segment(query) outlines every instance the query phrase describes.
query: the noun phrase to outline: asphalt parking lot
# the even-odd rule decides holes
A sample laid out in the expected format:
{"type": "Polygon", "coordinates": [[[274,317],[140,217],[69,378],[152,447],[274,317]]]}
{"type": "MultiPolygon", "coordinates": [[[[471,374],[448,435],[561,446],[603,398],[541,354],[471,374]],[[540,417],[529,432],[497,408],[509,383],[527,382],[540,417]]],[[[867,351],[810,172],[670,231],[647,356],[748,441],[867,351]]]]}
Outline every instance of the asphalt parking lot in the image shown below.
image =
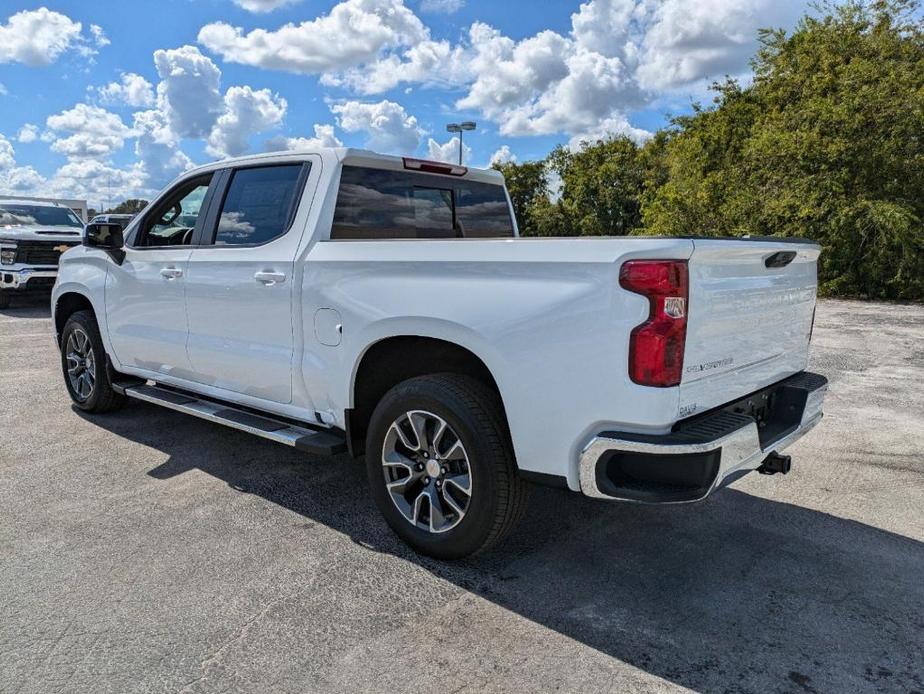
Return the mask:
{"type": "Polygon", "coordinates": [[[448,565],[417,556],[392,536],[369,500],[362,466],[344,457],[320,460],[244,434],[137,402],[114,414],[89,418],[72,409],[61,381],[46,303],[36,299],[0,313],[0,692],[608,691],[795,692],[924,691],[924,307],[826,301],[819,305],[813,348],[813,368],[831,378],[824,422],[791,450],[795,467],[787,477],[750,475],[700,505],[674,508],[647,508],[594,502],[564,491],[535,488],[527,517],[505,545],[476,560],[448,565]]]}

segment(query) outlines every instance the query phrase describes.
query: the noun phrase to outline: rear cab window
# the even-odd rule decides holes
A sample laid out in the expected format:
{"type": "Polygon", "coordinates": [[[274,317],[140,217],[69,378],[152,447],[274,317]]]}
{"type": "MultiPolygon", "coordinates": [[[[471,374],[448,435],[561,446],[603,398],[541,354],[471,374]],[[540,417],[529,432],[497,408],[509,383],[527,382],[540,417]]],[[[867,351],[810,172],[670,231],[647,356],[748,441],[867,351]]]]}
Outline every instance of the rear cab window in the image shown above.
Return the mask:
{"type": "Polygon", "coordinates": [[[361,239],[488,238],[510,238],[514,236],[514,227],[506,194],[502,185],[429,174],[344,165],[342,173],[331,233],[331,240],[361,239]]]}

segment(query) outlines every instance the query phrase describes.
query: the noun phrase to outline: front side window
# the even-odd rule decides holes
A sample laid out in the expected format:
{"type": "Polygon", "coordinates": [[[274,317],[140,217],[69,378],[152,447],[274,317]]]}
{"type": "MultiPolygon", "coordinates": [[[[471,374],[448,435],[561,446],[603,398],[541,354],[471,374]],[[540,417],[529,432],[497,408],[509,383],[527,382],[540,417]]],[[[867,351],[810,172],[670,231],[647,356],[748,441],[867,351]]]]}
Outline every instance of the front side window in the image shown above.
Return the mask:
{"type": "Polygon", "coordinates": [[[281,236],[287,231],[297,204],[297,194],[300,189],[299,182],[302,178],[303,164],[293,164],[241,169],[234,172],[228,187],[219,217],[215,240],[215,245],[251,245],[262,244],[281,236]]]}
{"type": "Polygon", "coordinates": [[[137,246],[166,246],[189,245],[196,227],[211,180],[210,174],[183,183],[146,216],[137,246]]]}
{"type": "Polygon", "coordinates": [[[442,238],[481,237],[511,237],[515,234],[504,186],[433,175],[353,166],[343,166],[331,235],[331,239],[442,238]]]}
{"type": "Polygon", "coordinates": [[[0,227],[45,226],[60,226],[82,228],[82,223],[72,210],[62,207],[31,205],[22,205],[0,204],[0,227]]]}

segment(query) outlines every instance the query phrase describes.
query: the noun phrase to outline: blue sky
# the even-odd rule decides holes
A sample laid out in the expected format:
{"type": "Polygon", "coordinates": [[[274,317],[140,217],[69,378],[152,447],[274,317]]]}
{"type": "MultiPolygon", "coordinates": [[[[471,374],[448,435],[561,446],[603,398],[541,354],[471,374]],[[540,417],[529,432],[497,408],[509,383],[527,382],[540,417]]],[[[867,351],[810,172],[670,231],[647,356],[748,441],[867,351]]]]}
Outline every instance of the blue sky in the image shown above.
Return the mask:
{"type": "Polygon", "coordinates": [[[6,0],[0,10],[0,193],[42,194],[89,198],[91,205],[135,195],[149,196],[186,167],[217,158],[275,148],[341,144],[437,158],[453,157],[456,145],[445,131],[447,121],[462,119],[478,121],[478,131],[466,136],[467,162],[482,167],[493,158],[527,160],[542,157],[555,146],[622,132],[641,141],[674,114],[688,112],[692,100],[708,98],[706,84],[728,73],[746,78],[758,26],[792,26],[806,6],[789,0],[536,0],[169,0],[29,2],[6,0]]]}

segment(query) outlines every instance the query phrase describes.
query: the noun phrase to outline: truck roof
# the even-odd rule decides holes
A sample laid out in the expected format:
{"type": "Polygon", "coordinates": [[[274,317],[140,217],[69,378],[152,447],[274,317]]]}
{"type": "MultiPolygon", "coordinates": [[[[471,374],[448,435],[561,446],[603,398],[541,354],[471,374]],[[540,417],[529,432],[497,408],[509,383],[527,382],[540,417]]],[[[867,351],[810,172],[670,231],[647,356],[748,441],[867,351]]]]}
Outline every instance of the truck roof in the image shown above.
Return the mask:
{"type": "MultiPolygon", "coordinates": [[[[344,164],[368,166],[374,168],[397,170],[412,170],[405,162],[424,162],[435,166],[459,169],[456,165],[444,162],[426,160],[412,156],[387,155],[360,148],[338,147],[334,148],[319,148],[268,152],[226,159],[214,162],[194,168],[187,173],[210,170],[243,163],[256,164],[263,162],[271,163],[282,158],[312,154],[316,154],[326,158],[333,158],[344,164]]],[[[464,166],[465,172],[461,176],[457,173],[451,174],[456,177],[499,185],[503,185],[504,180],[502,174],[497,170],[464,166]]],[[[429,168],[428,173],[440,173],[429,168]]]]}
{"type": "Polygon", "coordinates": [[[51,207],[72,209],[65,205],[57,202],[49,201],[43,201],[31,199],[0,198],[0,206],[7,205],[18,205],[38,207],[51,207]]]}

